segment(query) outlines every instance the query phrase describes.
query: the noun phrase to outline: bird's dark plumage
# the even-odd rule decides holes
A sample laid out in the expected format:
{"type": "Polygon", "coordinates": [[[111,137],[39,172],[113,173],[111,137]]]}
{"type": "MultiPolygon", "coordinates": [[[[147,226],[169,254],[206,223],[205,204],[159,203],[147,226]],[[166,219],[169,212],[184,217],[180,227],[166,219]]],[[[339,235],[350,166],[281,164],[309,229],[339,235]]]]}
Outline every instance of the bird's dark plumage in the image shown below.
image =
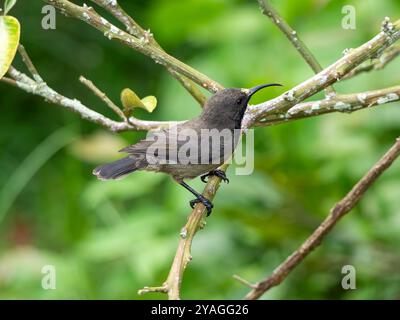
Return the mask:
{"type": "Polygon", "coordinates": [[[232,154],[240,136],[241,123],[249,101],[252,95],[262,88],[279,84],[268,84],[249,89],[228,88],[215,93],[206,103],[200,116],[158,132],[154,132],[146,138],[121,150],[121,152],[128,153],[128,157],[98,167],[92,171],[100,180],[117,179],[137,170],[143,170],[167,173],[191,192],[196,195],[197,200],[191,203],[202,202],[211,213],[212,204],[200,194],[189,187],[183,180],[193,178],[213,171],[225,162],[232,154]],[[208,138],[201,133],[206,130],[215,134],[226,133],[224,142],[219,144],[219,152],[215,152],[213,144],[209,141],[208,145],[204,145],[208,138]],[[197,156],[188,163],[175,155],[187,150],[197,150],[197,156]],[[198,139],[190,139],[192,135],[197,136],[198,139]],[[186,140],[181,138],[186,136],[186,140]]]}

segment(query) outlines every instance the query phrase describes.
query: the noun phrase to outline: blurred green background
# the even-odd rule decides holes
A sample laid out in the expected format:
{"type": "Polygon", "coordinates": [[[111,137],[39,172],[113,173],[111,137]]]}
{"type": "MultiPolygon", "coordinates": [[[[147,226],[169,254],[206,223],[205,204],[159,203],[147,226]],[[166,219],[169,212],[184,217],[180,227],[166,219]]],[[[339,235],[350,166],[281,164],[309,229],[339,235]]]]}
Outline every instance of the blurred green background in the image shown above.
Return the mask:
{"type": "MultiPolygon", "coordinates": [[[[159,285],[165,280],[177,245],[179,233],[189,212],[188,202],[192,196],[166,176],[152,173],[136,173],[121,181],[107,183],[96,180],[91,171],[97,164],[119,157],[116,151],[121,147],[138,140],[144,133],[112,134],[70,112],[0,82],[0,298],[77,299],[127,299],[166,298],[160,294],[137,296],[137,290],[147,285],[159,285]],[[56,290],[44,290],[41,286],[43,265],[55,265],[57,274],[56,290]]],[[[400,103],[394,103],[350,114],[333,114],[277,126],[255,129],[255,170],[251,176],[235,176],[232,167],[228,173],[232,183],[223,185],[214,202],[215,208],[204,230],[198,233],[193,246],[193,260],[184,276],[182,297],[189,299],[231,299],[243,297],[248,289],[231,277],[234,273],[254,282],[266,276],[302,242],[327,214],[331,206],[341,198],[399,136],[400,120],[400,103]]],[[[312,72],[286,39],[268,19],[261,14],[256,1],[232,0],[181,0],[119,1],[144,28],[149,28],[167,51],[227,86],[247,87],[266,82],[280,82],[289,88],[311,76],[312,72]]],[[[41,30],[43,1],[20,1],[11,13],[21,21],[22,41],[47,83],[65,96],[77,98],[92,108],[111,117],[112,113],[77,80],[80,75],[88,76],[117,103],[121,89],[129,86],[142,96],[155,94],[160,104],[153,114],[137,111],[137,117],[149,119],[184,120],[201,112],[196,103],[163,68],[144,56],[109,40],[82,22],[57,14],[57,30],[41,30]]],[[[353,212],[344,218],[319,248],[294,271],[285,282],[263,297],[269,299],[321,299],[400,298],[400,216],[399,207],[400,185],[400,165],[398,161],[372,188],[353,212]],[[346,290],[341,288],[342,266],[352,264],[357,270],[357,290],[346,290]]],[[[341,57],[343,49],[358,46],[378,33],[383,17],[400,18],[400,4],[398,0],[327,1],[321,0],[273,1],[278,10],[299,33],[324,67],[341,57]],[[343,30],[341,8],[348,3],[356,8],[357,30],[343,30]]],[[[347,93],[381,88],[398,84],[400,58],[384,70],[363,75],[336,85],[338,92],[347,93]]],[[[256,95],[254,103],[279,95],[283,89],[273,88],[256,95]]],[[[193,180],[192,185],[201,191],[202,182],[193,180]]],[[[14,66],[23,68],[18,56],[14,66]]]]}

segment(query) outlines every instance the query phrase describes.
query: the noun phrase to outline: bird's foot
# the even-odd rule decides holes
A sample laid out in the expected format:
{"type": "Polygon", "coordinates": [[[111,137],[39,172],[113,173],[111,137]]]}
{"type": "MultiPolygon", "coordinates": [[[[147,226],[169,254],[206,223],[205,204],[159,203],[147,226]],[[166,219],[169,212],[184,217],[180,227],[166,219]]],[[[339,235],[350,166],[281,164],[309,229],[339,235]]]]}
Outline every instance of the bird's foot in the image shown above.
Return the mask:
{"type": "Polygon", "coordinates": [[[229,179],[226,176],[225,172],[217,169],[218,170],[213,170],[206,174],[201,176],[201,181],[205,183],[207,182],[206,178],[208,178],[210,176],[216,176],[222,179],[225,183],[229,183],[229,179]]]}
{"type": "Polygon", "coordinates": [[[193,210],[194,206],[198,203],[201,203],[206,207],[207,211],[207,216],[209,216],[210,215],[212,211],[213,205],[209,200],[202,196],[190,201],[190,205],[193,210]]]}

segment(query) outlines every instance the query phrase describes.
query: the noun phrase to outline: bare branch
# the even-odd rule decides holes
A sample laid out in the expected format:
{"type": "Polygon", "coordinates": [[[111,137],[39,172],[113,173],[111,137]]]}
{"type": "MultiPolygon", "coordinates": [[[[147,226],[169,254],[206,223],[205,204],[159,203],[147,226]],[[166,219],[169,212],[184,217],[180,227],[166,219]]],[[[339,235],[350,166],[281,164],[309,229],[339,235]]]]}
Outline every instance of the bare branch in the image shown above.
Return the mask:
{"type": "Polygon", "coordinates": [[[102,7],[108,11],[117,19],[124,25],[128,33],[137,37],[145,37],[148,42],[155,44],[156,42],[153,36],[150,32],[145,30],[129,15],[123,10],[116,0],[111,1],[107,0],[90,0],[94,3],[102,7]]]}
{"type": "Polygon", "coordinates": [[[17,82],[13,79],[3,76],[0,80],[1,81],[5,83],[13,86],[18,87],[17,82]]]}
{"type": "Polygon", "coordinates": [[[205,104],[207,99],[205,95],[197,88],[195,83],[191,80],[175,71],[169,67],[168,71],[172,76],[180,82],[180,83],[192,96],[200,105],[203,108],[205,104]]]}
{"type": "Polygon", "coordinates": [[[305,81],[276,98],[257,105],[252,105],[247,108],[243,124],[245,128],[250,127],[259,122],[267,121],[269,116],[284,113],[298,103],[308,98],[332,84],[340,80],[349,72],[366,60],[374,56],[378,56],[389,46],[400,38],[400,19],[395,22],[390,24],[390,29],[383,27],[381,32],[372,39],[359,47],[352,50],[346,55],[311,78],[305,81]]]}
{"type": "Polygon", "coordinates": [[[44,82],[39,83],[28,77],[28,76],[12,67],[10,67],[9,74],[14,80],[16,85],[22,90],[35,95],[40,96],[47,101],[64,107],[80,115],[82,118],[92,122],[98,124],[107,129],[114,132],[118,132],[132,130],[145,130],[145,131],[157,129],[171,124],[173,122],[155,121],[147,121],[135,119],[130,119],[129,123],[127,122],[118,122],[110,119],[97,112],[90,109],[78,100],[68,98],[60,94],[51,88],[44,82]]]}
{"type": "Polygon", "coordinates": [[[347,195],[332,208],[328,216],[297,250],[292,253],[282,264],[278,266],[268,278],[257,283],[256,288],[252,290],[246,295],[245,299],[252,300],[257,299],[263,295],[266,291],[282,282],[296,266],[304,260],[316,247],[320,245],[322,241],[341,218],[355,207],[365,193],[371,186],[396,159],[400,154],[400,138],[398,138],[395,143],[386,153],[364,176],[352,189],[347,195]]]}
{"type": "Polygon", "coordinates": [[[241,283],[246,286],[250,288],[255,289],[256,287],[256,285],[251,283],[245,279],[244,279],[241,277],[237,275],[233,275],[233,278],[241,283]]]}
{"type": "Polygon", "coordinates": [[[384,69],[383,68],[392,61],[398,56],[400,55],[400,45],[393,45],[386,49],[379,58],[372,59],[366,63],[361,65],[358,67],[354,69],[346,75],[343,79],[349,79],[362,73],[367,72],[384,69]]]}
{"type": "MultiPolygon", "coordinates": [[[[271,122],[288,117],[290,109],[293,117],[309,116],[330,112],[332,104],[327,99],[320,102],[325,106],[318,113],[315,109],[309,114],[309,105],[303,101],[341,79],[352,70],[368,59],[378,56],[400,37],[400,20],[393,23],[385,19],[381,33],[368,42],[358,48],[353,50],[330,66],[277,98],[248,108],[243,123],[243,129],[262,124],[270,120],[271,122]]],[[[156,43],[151,36],[147,38],[140,35],[143,29],[130,29],[131,34],[125,32],[116,27],[95,12],[93,8],[85,6],[81,7],[66,0],[43,0],[59,8],[61,12],[84,21],[100,31],[109,39],[114,39],[150,57],[157,63],[162,64],[170,73],[177,75],[180,81],[186,77],[211,92],[216,92],[224,87],[196,70],[164,52],[156,43]]],[[[48,87],[46,83],[35,81],[11,67],[9,73],[16,81],[11,84],[15,84],[24,91],[40,96],[51,102],[55,103],[81,115],[81,117],[98,124],[112,131],[137,130],[146,130],[157,129],[169,124],[168,122],[144,121],[132,118],[128,122],[116,122],[90,109],[77,100],[65,97],[48,87]]],[[[195,234],[204,225],[205,207],[199,202],[189,216],[188,221],[182,230],[178,248],[170,271],[166,281],[161,287],[147,287],[140,292],[167,292],[170,299],[179,299],[181,283],[186,266],[191,259],[190,251],[195,234]]],[[[221,180],[217,177],[212,177],[206,185],[203,194],[206,198],[212,200],[216,193],[221,180]]],[[[384,93],[384,89],[377,93],[364,97],[363,107],[368,102],[379,103],[379,98],[389,99],[388,94],[396,94],[397,91],[384,93]]],[[[334,106],[343,100],[353,101],[354,96],[345,95],[336,97],[334,106]]],[[[197,88],[189,82],[185,82],[185,88],[197,88]]],[[[92,0],[100,4],[112,3],[110,1],[92,0]]],[[[204,100],[202,96],[198,96],[197,101],[204,100]]],[[[221,168],[225,170],[229,165],[225,165],[221,168]]],[[[5,80],[10,83],[10,78],[5,80]]]]}
{"type": "Polygon", "coordinates": [[[89,80],[82,76],[81,75],[79,79],[81,83],[82,83],[98,97],[112,110],[124,121],[128,120],[125,115],[120,108],[111,101],[106,94],[96,87],[93,82],[89,80]]]}
{"type": "MultiPolygon", "coordinates": [[[[289,24],[283,18],[275,9],[271,4],[269,0],[258,0],[262,13],[268,17],[285,35],[299,53],[315,73],[322,71],[322,67],[309,49],[305,44],[300,38],[295,30],[291,28],[289,24]]],[[[334,96],[335,92],[334,88],[329,85],[326,89],[328,96],[334,96]]]]}

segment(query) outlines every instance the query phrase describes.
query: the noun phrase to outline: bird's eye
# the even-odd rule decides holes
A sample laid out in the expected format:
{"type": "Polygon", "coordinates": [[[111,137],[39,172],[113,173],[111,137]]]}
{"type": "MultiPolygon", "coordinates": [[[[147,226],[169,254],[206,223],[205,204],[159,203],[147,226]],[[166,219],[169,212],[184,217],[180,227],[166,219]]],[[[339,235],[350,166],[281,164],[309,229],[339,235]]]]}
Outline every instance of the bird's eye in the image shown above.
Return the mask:
{"type": "Polygon", "coordinates": [[[236,102],[239,106],[242,102],[243,100],[243,97],[241,97],[237,99],[236,102]]]}

